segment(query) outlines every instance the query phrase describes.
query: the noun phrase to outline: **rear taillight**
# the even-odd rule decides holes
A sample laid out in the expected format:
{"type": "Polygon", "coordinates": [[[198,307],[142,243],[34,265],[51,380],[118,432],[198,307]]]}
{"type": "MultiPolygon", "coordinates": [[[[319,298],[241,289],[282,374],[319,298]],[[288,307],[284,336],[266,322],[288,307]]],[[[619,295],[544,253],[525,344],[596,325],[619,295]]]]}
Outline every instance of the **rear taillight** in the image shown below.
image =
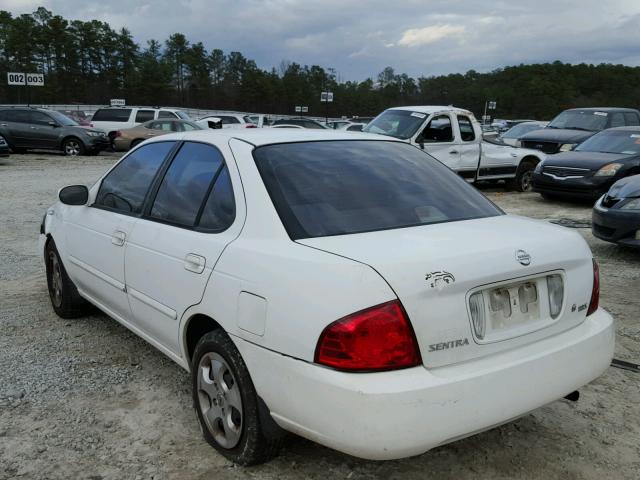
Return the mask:
{"type": "Polygon", "coordinates": [[[253,124],[247,124],[246,123],[245,128],[257,128],[257,126],[253,124]]]}
{"type": "Polygon", "coordinates": [[[315,353],[315,362],[340,370],[353,371],[379,371],[406,368],[421,364],[421,358],[415,335],[406,314],[399,301],[395,300],[351,314],[336,321],[326,327],[320,336],[315,353]]]}
{"type": "Polygon", "coordinates": [[[600,284],[599,267],[594,257],[593,262],[593,284],[591,297],[587,313],[587,317],[588,316],[595,312],[598,308],[599,304],[600,284]]]}

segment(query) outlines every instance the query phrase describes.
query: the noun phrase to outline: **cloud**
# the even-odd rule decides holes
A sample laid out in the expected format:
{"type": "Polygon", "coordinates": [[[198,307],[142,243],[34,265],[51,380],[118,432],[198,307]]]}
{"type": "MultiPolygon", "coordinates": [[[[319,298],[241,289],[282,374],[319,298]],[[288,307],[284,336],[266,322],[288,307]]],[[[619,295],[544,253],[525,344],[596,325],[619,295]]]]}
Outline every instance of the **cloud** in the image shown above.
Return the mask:
{"type": "Polygon", "coordinates": [[[538,0],[534,2],[515,2],[511,0],[456,1],[448,0],[366,0],[325,0],[318,2],[302,0],[0,0],[0,7],[14,14],[31,13],[40,4],[68,19],[107,21],[115,30],[126,26],[142,48],[150,38],[164,41],[173,32],[183,32],[192,43],[202,42],[208,50],[219,48],[226,52],[239,51],[265,69],[270,69],[286,59],[302,64],[335,68],[344,80],[361,80],[374,77],[388,65],[398,72],[417,77],[475,70],[486,71],[508,65],[559,60],[574,63],[607,62],[640,65],[640,2],[636,0],[580,0],[578,9],[576,0],[538,0]]]}
{"type": "Polygon", "coordinates": [[[447,37],[463,35],[465,31],[465,27],[460,25],[453,25],[445,24],[443,25],[437,25],[423,28],[406,30],[398,42],[398,45],[413,47],[425,45],[437,42],[447,37]]]}

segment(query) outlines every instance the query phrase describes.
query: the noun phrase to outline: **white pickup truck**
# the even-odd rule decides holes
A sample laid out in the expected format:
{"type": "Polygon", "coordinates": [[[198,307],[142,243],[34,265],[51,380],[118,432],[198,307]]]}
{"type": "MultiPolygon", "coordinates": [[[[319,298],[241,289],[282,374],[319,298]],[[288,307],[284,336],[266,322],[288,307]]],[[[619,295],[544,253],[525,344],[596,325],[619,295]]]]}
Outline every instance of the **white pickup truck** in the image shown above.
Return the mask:
{"type": "Polygon", "coordinates": [[[408,106],[387,109],[370,122],[362,131],[366,132],[387,135],[404,140],[421,148],[459,174],[470,182],[505,179],[520,191],[530,191],[533,171],[538,163],[546,158],[545,154],[536,150],[517,148],[484,140],[480,125],[470,111],[450,106],[408,106]]]}

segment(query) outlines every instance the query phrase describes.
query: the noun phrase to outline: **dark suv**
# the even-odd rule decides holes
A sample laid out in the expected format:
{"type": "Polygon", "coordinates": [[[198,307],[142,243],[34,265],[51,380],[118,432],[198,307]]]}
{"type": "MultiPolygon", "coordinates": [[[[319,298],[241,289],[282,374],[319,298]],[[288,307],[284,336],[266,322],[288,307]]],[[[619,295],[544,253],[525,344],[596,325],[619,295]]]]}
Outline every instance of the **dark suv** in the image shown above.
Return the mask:
{"type": "Polygon", "coordinates": [[[640,125],[640,112],[634,109],[605,107],[607,108],[579,108],[566,110],[555,117],[545,128],[527,133],[520,139],[522,147],[540,150],[548,154],[553,154],[563,151],[569,151],[582,142],[596,133],[609,128],[640,125]]]}
{"type": "Polygon", "coordinates": [[[11,149],[15,152],[23,152],[29,149],[44,149],[61,151],[67,155],[73,155],[96,154],[105,149],[110,147],[110,143],[105,133],[99,130],[83,127],[65,115],[55,111],[35,108],[2,108],[0,112],[0,135],[5,138],[11,149]]]}

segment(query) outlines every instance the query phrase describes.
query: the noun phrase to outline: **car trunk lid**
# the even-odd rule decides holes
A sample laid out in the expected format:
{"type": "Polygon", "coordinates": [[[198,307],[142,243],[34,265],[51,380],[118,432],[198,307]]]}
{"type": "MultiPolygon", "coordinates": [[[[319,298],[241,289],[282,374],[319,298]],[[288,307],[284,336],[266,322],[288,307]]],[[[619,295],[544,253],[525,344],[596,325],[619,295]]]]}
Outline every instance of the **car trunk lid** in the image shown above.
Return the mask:
{"type": "Polygon", "coordinates": [[[591,252],[579,235],[566,228],[524,218],[504,215],[495,217],[365,233],[296,240],[302,244],[346,257],[371,266],[385,279],[403,304],[416,334],[425,367],[436,367],[465,361],[533,342],[576,326],[584,320],[591,293],[592,275],[591,252]],[[520,314],[513,323],[481,340],[474,332],[469,309],[469,295],[484,289],[488,295],[494,289],[511,289],[517,297],[518,286],[534,284],[539,291],[539,313],[534,319],[520,314]],[[564,302],[560,316],[550,319],[545,277],[552,274],[562,275],[564,283],[564,302]]]}

